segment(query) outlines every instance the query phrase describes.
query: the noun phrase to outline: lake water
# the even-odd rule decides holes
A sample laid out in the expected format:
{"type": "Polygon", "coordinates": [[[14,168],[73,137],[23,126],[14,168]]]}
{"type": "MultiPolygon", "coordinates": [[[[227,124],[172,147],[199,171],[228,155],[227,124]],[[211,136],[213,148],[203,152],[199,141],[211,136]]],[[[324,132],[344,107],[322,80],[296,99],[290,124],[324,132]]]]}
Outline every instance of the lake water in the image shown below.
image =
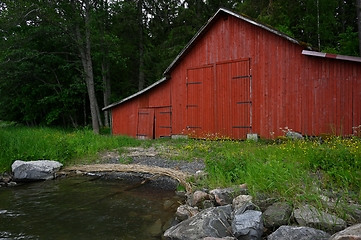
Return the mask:
{"type": "Polygon", "coordinates": [[[0,187],[0,239],[146,239],[162,239],[159,235],[151,233],[161,225],[172,220],[179,200],[175,195],[174,191],[163,190],[149,187],[145,184],[139,187],[129,190],[125,190],[134,184],[118,180],[93,179],[87,176],[78,176],[48,181],[24,184],[12,187],[0,187]],[[170,203],[174,203],[172,207],[166,207],[170,203]]]}

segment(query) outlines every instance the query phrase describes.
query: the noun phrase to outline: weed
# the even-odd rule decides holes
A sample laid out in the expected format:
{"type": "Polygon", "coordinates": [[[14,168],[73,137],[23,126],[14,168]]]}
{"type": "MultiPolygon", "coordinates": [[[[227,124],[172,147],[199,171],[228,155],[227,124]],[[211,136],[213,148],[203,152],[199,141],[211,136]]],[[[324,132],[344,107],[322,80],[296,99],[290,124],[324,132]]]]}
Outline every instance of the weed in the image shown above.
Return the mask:
{"type": "MultiPolygon", "coordinates": [[[[109,149],[121,149],[126,146],[154,147],[163,151],[165,156],[174,159],[179,159],[191,161],[201,159],[205,161],[207,174],[203,179],[193,179],[195,187],[204,188],[228,187],[246,183],[250,194],[254,195],[261,194],[270,195],[293,203],[308,202],[318,206],[322,204],[321,193],[330,192],[332,198],[336,199],[337,206],[343,206],[343,202],[351,201],[360,202],[361,198],[361,139],[355,136],[345,138],[329,136],[321,141],[317,138],[308,138],[304,140],[292,141],[236,141],[220,138],[213,140],[178,139],[140,140],[122,136],[100,135],[94,135],[91,130],[86,129],[73,131],[45,128],[30,128],[9,125],[0,128],[0,171],[9,171],[12,162],[17,159],[26,160],[46,159],[57,160],[65,164],[79,163],[79,159],[85,159],[89,162],[95,161],[96,153],[109,149]]],[[[122,163],[127,163],[129,159],[120,159],[122,163]]]]}

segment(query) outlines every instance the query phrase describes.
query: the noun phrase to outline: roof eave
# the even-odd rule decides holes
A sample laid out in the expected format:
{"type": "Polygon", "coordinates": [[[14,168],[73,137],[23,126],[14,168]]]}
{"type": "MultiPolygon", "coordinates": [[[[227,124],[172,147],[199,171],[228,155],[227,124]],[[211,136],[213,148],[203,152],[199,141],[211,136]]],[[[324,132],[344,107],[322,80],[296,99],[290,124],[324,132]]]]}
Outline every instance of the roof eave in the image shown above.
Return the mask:
{"type": "Polygon", "coordinates": [[[203,25],[200,29],[193,37],[177,56],[163,73],[165,76],[170,74],[169,73],[183,56],[192,46],[194,42],[198,39],[198,37],[202,35],[207,28],[213,23],[215,19],[217,19],[220,13],[221,12],[226,13],[235,17],[243,20],[251,24],[262,28],[286,39],[296,44],[304,46],[305,48],[309,50],[313,50],[313,48],[307,44],[291,37],[285,34],[284,34],[277,30],[260,23],[257,22],[249,18],[242,15],[226,9],[224,8],[220,8],[208,21],[205,25],[203,25]]]}
{"type": "Polygon", "coordinates": [[[145,92],[149,90],[163,82],[168,79],[165,77],[163,77],[163,78],[154,83],[146,88],[142,89],[144,90],[139,91],[136,93],[130,96],[119,101],[109,105],[101,109],[104,110],[102,111],[109,110],[111,108],[116,106],[137,96],[140,95],[145,92]]]}
{"type": "Polygon", "coordinates": [[[355,62],[361,62],[361,58],[359,57],[350,56],[335,54],[326,53],[313,51],[303,50],[302,53],[304,55],[318,57],[328,58],[342,60],[350,61],[355,62]]]}

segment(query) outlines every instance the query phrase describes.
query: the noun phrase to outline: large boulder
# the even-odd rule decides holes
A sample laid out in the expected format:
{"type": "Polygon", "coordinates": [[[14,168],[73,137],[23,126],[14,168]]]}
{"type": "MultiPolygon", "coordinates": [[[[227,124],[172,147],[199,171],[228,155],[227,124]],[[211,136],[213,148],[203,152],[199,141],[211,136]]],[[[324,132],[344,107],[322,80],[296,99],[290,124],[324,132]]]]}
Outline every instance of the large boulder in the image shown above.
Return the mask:
{"type": "Polygon", "coordinates": [[[304,226],[314,227],[315,228],[325,230],[328,232],[334,233],[344,229],[346,228],[346,223],[344,220],[332,215],[319,210],[314,207],[309,205],[306,205],[294,210],[294,217],[299,225],[304,226]]]}
{"type": "Polygon", "coordinates": [[[240,240],[260,240],[263,233],[263,225],[262,212],[253,210],[248,210],[241,214],[236,214],[232,222],[232,232],[235,237],[240,240]]]}
{"type": "Polygon", "coordinates": [[[357,225],[353,225],[331,236],[332,237],[328,240],[361,240],[361,224],[355,224],[357,225]]]}
{"type": "Polygon", "coordinates": [[[267,237],[267,240],[288,240],[292,239],[303,240],[325,240],[329,239],[330,235],[324,231],[308,227],[300,226],[281,226],[274,232],[267,237]]]}
{"type": "Polygon", "coordinates": [[[60,163],[56,161],[47,160],[31,161],[26,162],[21,160],[17,160],[12,164],[12,168],[13,176],[15,181],[29,181],[44,180],[53,179],[55,174],[63,165],[60,163]]]}
{"type": "Polygon", "coordinates": [[[289,204],[285,202],[277,202],[270,206],[263,212],[264,222],[265,227],[270,228],[275,228],[280,226],[289,224],[292,212],[292,206],[289,204]]]}
{"type": "Polygon", "coordinates": [[[232,210],[231,205],[226,205],[228,206],[224,206],[209,208],[202,211],[196,215],[181,222],[165,231],[164,236],[166,239],[179,240],[197,240],[202,239],[206,237],[210,237],[219,238],[230,236],[229,229],[230,231],[230,226],[229,221],[231,216],[232,210]]]}

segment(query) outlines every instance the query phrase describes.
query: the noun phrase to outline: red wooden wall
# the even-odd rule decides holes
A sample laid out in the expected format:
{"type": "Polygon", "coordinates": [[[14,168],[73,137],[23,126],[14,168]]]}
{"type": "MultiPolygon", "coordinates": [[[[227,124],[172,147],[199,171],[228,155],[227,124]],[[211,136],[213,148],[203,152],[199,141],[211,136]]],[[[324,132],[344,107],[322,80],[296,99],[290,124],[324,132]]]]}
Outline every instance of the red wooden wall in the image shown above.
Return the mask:
{"type": "Polygon", "coordinates": [[[280,128],[287,127],[306,135],[318,135],[324,133],[343,134],[352,134],[352,127],[361,125],[361,63],[301,55],[306,46],[246,20],[241,17],[221,10],[201,33],[192,40],[192,42],[166,72],[170,79],[147,91],[131,99],[112,108],[113,133],[134,136],[157,137],[181,134],[188,134],[200,137],[219,136],[235,138],[245,138],[247,133],[256,133],[265,138],[283,134],[280,128]]]}

